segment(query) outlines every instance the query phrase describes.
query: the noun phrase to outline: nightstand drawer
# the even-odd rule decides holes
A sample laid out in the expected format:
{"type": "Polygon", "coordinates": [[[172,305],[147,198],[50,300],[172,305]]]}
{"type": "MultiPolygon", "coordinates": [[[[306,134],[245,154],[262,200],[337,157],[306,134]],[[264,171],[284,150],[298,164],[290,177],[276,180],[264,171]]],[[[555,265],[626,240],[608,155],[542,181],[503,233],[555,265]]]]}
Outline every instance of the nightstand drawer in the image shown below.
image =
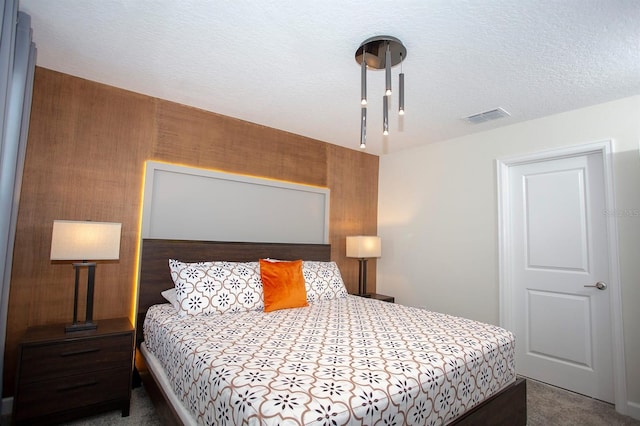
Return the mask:
{"type": "Polygon", "coordinates": [[[21,355],[21,375],[20,379],[22,383],[52,379],[57,377],[74,375],[75,374],[120,367],[131,368],[132,362],[132,333],[116,336],[108,336],[97,338],[43,345],[23,345],[21,355]]]}
{"type": "Polygon", "coordinates": [[[59,412],[62,406],[66,410],[88,406],[92,404],[113,400],[126,400],[129,396],[129,388],[130,366],[113,370],[103,370],[98,372],[81,374],[27,384],[20,384],[18,391],[20,397],[16,405],[16,421],[22,421],[25,417],[20,414],[27,414],[30,419],[53,413],[59,412]]]}

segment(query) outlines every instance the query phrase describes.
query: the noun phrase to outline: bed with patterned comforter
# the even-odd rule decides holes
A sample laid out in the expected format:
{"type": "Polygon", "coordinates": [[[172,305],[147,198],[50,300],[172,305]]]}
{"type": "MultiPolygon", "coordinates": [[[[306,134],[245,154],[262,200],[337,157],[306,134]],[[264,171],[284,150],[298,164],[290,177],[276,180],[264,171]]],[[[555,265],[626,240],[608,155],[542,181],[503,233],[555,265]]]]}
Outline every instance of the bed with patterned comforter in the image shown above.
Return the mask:
{"type": "Polygon", "coordinates": [[[178,398],[198,424],[225,425],[286,425],[403,424],[438,425],[447,423],[515,381],[514,336],[505,329],[471,320],[381,301],[349,295],[332,300],[319,300],[306,307],[269,312],[251,311],[217,314],[180,316],[170,304],[155,305],[148,310],[144,324],[145,348],[159,360],[178,398]]]}

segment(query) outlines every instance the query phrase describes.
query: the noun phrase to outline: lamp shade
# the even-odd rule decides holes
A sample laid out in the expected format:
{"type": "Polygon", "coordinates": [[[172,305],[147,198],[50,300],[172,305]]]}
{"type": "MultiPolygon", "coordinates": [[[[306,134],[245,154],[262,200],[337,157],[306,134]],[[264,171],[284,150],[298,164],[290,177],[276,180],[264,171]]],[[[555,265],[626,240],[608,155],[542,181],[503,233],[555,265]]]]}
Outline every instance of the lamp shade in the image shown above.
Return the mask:
{"type": "Polygon", "coordinates": [[[376,258],[381,256],[381,241],[380,237],[374,236],[348,236],[346,239],[346,256],[354,258],[376,258]]]}
{"type": "Polygon", "coordinates": [[[121,223],[81,221],[54,220],[53,227],[50,260],[114,260],[119,259],[121,228],[121,223]]]}

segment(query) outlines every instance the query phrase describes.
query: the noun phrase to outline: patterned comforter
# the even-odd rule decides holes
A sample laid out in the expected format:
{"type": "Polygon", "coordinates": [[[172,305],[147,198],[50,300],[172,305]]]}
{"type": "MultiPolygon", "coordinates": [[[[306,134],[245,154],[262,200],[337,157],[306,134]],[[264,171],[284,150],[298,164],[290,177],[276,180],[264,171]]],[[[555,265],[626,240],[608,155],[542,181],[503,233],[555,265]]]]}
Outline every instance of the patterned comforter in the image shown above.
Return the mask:
{"type": "Polygon", "coordinates": [[[172,384],[174,392],[200,424],[215,425],[375,425],[440,425],[451,421],[515,380],[514,351],[514,335],[500,327],[411,307],[353,296],[316,302],[307,307],[265,313],[260,311],[179,317],[171,304],[157,305],[149,308],[144,325],[145,346],[160,360],[172,384]]]}

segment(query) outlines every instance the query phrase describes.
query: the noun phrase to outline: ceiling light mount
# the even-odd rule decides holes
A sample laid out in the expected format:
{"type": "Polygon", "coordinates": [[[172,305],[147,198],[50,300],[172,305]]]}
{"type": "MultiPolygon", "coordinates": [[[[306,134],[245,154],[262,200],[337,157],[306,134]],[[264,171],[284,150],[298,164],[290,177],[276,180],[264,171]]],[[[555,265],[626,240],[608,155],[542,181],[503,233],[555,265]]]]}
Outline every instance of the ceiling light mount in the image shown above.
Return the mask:
{"type": "Polygon", "coordinates": [[[386,51],[388,45],[391,55],[390,67],[400,64],[406,58],[407,50],[400,40],[391,36],[383,35],[381,36],[375,36],[368,39],[361,43],[355,54],[355,59],[357,63],[361,65],[364,51],[366,63],[368,68],[381,70],[386,68],[386,51]]]}
{"type": "MultiPolygon", "coordinates": [[[[361,119],[360,148],[366,148],[366,122],[367,94],[367,69],[385,70],[385,89],[383,93],[383,135],[389,135],[389,119],[388,114],[390,99],[389,99],[392,94],[391,73],[391,68],[396,65],[401,64],[406,57],[407,51],[405,47],[400,40],[394,37],[385,35],[371,37],[365,40],[355,52],[355,59],[361,68],[361,119]]],[[[399,77],[399,98],[398,111],[399,115],[404,115],[405,110],[404,103],[404,74],[401,69],[399,77]]]]}

